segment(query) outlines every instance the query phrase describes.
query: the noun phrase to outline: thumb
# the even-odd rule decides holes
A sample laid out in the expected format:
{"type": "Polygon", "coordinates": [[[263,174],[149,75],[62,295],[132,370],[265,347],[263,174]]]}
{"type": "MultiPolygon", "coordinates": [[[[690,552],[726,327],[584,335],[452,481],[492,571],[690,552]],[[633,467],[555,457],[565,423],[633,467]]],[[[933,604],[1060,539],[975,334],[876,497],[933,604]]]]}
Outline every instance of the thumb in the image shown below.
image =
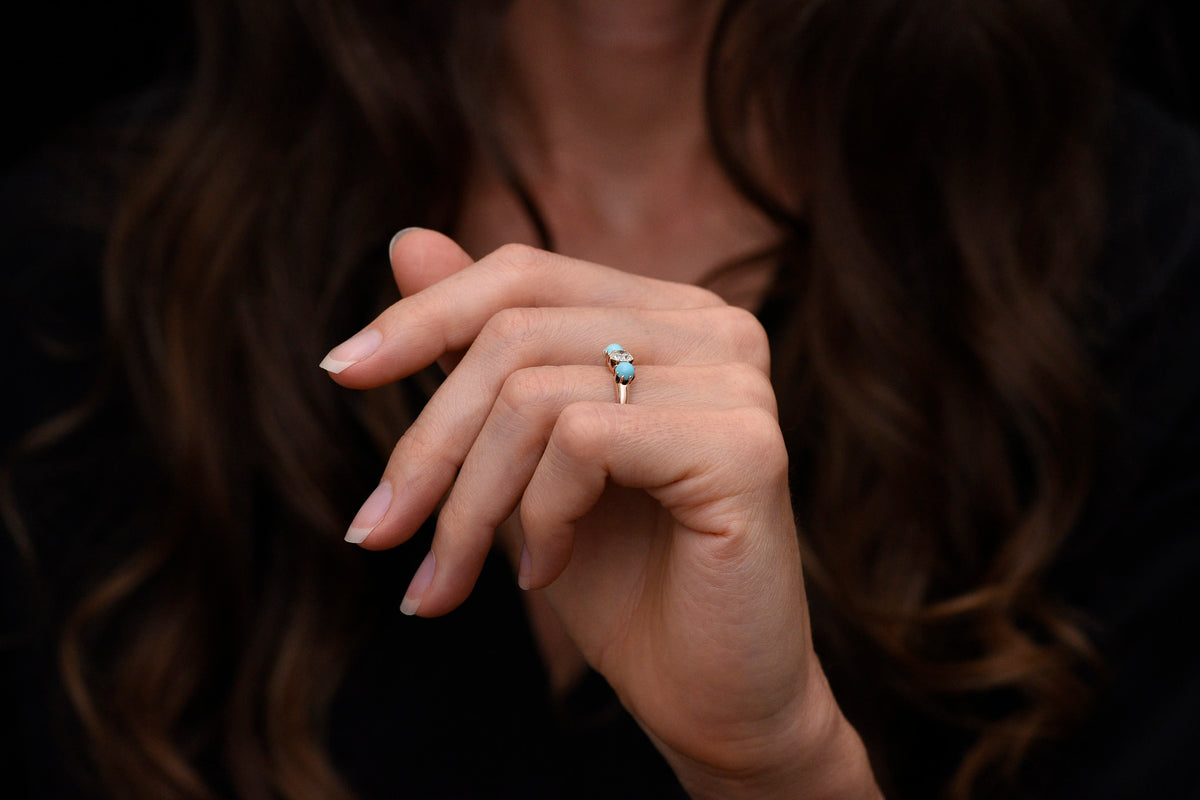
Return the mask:
{"type": "Polygon", "coordinates": [[[450,238],[433,230],[418,228],[410,228],[397,233],[390,244],[389,255],[395,282],[403,296],[408,297],[425,289],[472,264],[474,260],[450,238]]]}

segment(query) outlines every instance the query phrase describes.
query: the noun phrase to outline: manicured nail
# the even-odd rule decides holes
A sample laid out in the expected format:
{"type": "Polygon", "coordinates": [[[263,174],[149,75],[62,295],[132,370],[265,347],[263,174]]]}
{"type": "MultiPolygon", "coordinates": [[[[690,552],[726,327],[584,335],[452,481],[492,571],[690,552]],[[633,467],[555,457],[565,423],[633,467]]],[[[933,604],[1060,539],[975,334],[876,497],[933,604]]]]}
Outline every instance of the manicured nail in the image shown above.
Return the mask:
{"type": "Polygon", "coordinates": [[[368,357],[376,351],[382,342],[382,335],[379,331],[372,329],[366,329],[331,350],[318,366],[330,373],[336,374],[368,357]]]}
{"type": "Polygon", "coordinates": [[[518,576],[517,581],[519,588],[527,591],[530,587],[530,579],[532,567],[531,559],[531,555],[527,547],[523,543],[520,559],[518,576]]]}
{"type": "Polygon", "coordinates": [[[426,557],[416,572],[406,592],[400,607],[402,613],[410,616],[415,614],[418,610],[423,596],[431,584],[435,572],[436,560],[432,550],[426,557]]]}
{"type": "Polygon", "coordinates": [[[354,518],[345,536],[347,542],[358,544],[364,541],[383,518],[391,504],[393,492],[390,482],[384,481],[378,486],[366,500],[354,518]]]}
{"type": "Polygon", "coordinates": [[[388,251],[389,257],[397,241],[398,241],[406,234],[419,229],[419,227],[414,226],[402,229],[394,234],[388,245],[388,251]]]}

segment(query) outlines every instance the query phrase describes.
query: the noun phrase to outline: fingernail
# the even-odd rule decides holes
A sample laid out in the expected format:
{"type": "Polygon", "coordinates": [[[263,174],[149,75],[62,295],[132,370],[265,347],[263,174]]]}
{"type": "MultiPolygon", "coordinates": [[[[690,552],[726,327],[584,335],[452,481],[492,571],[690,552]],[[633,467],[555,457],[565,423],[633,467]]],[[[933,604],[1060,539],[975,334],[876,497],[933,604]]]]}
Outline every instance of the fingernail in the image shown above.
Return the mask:
{"type": "Polygon", "coordinates": [[[417,226],[413,226],[402,229],[394,234],[388,245],[388,251],[389,257],[397,241],[398,241],[406,234],[419,229],[417,226]]]}
{"type": "Polygon", "coordinates": [[[382,342],[382,335],[379,331],[372,329],[366,329],[331,350],[318,366],[330,373],[336,374],[368,357],[376,351],[382,342]]]}
{"type": "Polygon", "coordinates": [[[527,547],[523,543],[520,558],[517,582],[519,587],[523,590],[528,590],[530,587],[530,579],[532,567],[531,560],[531,555],[527,547]]]}
{"type": "Polygon", "coordinates": [[[436,560],[432,550],[426,557],[416,572],[406,592],[399,610],[404,614],[410,616],[415,614],[419,608],[423,596],[432,582],[435,570],[436,560]]]}
{"type": "Polygon", "coordinates": [[[347,542],[358,544],[364,541],[371,532],[383,518],[391,504],[393,492],[390,482],[384,481],[378,486],[366,500],[354,518],[345,536],[347,542]]]}

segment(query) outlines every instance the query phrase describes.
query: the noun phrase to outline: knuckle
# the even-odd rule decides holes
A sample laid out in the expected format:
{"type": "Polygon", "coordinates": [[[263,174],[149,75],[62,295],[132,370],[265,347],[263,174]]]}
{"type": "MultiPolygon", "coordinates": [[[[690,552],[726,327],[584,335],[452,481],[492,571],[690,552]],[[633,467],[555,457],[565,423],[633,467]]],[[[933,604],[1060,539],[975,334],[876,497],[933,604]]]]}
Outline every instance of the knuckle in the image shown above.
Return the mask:
{"type": "Polygon", "coordinates": [[[723,306],[727,305],[725,300],[714,291],[700,286],[681,284],[679,288],[681,293],[680,303],[682,307],[702,308],[723,306]]]}
{"type": "Polygon", "coordinates": [[[509,243],[503,245],[493,252],[489,258],[498,266],[506,271],[521,274],[537,271],[544,264],[546,257],[545,252],[530,245],[519,243],[509,243]]]}
{"type": "Polygon", "coordinates": [[[593,460],[602,452],[608,429],[612,422],[610,405],[591,402],[581,402],[568,405],[560,414],[553,432],[553,437],[556,447],[569,457],[580,460],[593,460]]]}
{"type": "Polygon", "coordinates": [[[722,383],[732,388],[738,397],[743,398],[746,403],[769,411],[773,420],[777,419],[778,412],[776,396],[769,378],[758,366],[742,361],[735,361],[720,366],[722,383]]]}
{"type": "Polygon", "coordinates": [[[765,374],[770,372],[770,345],[768,335],[759,320],[751,311],[735,306],[724,306],[720,312],[722,316],[721,323],[723,332],[732,343],[741,360],[751,364],[765,374]]]}
{"type": "Polygon", "coordinates": [[[485,324],[479,336],[487,346],[501,348],[511,348],[531,342],[540,336],[545,326],[545,314],[538,308],[504,308],[496,312],[485,324]]]}
{"type": "Polygon", "coordinates": [[[444,541],[447,537],[447,533],[460,531],[472,524],[468,512],[464,505],[452,491],[449,497],[437,514],[436,528],[442,535],[444,541]]]}
{"type": "Polygon", "coordinates": [[[535,547],[546,538],[547,528],[552,526],[555,515],[556,504],[542,492],[527,491],[523,496],[517,510],[518,517],[523,531],[526,543],[531,544],[535,547]]]}
{"type": "Polygon", "coordinates": [[[430,435],[426,426],[419,427],[415,425],[402,435],[393,450],[385,472],[389,477],[398,478],[406,477],[411,470],[410,465],[421,465],[423,469],[428,469],[430,465],[441,466],[445,461],[444,447],[435,437],[430,435]]]}
{"type": "Polygon", "coordinates": [[[558,404],[563,393],[563,384],[559,377],[560,370],[553,367],[538,366],[520,369],[512,373],[505,379],[498,396],[498,400],[515,414],[522,415],[527,409],[540,409],[558,404]]]}
{"type": "Polygon", "coordinates": [[[740,408],[735,411],[735,423],[731,446],[737,448],[746,462],[755,464],[757,474],[787,480],[789,460],[784,438],[775,417],[762,407],[752,406],[740,408]]]}

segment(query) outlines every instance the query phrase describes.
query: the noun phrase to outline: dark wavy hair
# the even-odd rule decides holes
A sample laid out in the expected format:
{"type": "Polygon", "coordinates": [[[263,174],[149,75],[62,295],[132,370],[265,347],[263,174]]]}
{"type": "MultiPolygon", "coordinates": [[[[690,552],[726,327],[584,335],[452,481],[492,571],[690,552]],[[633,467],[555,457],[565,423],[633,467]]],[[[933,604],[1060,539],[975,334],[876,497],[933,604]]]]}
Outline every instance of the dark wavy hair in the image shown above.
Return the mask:
{"type": "MultiPolygon", "coordinates": [[[[725,4],[708,60],[707,107],[711,141],[732,182],[778,226],[774,280],[761,312],[773,336],[775,382],[795,470],[794,488],[819,645],[844,706],[865,735],[881,779],[888,779],[888,742],[872,737],[871,690],[961,725],[967,745],[946,794],[966,798],[983,777],[1014,771],[1033,744],[1066,731],[1085,709],[1090,648],[1079,621],[1043,590],[1042,580],[1077,516],[1088,485],[1093,377],[1084,344],[1084,288],[1104,217],[1100,157],[1107,87],[1094,38],[1068,3],[1054,0],[732,0],[725,4]]],[[[498,161],[547,239],[552,238],[490,124],[488,100],[502,1],[218,0],[196,3],[199,66],[177,112],[154,137],[112,224],[103,275],[109,369],[104,396],[132,405],[141,435],[145,494],[98,541],[103,552],[60,621],[60,673],[100,777],[116,797],[211,798],[223,792],[205,782],[199,763],[216,761],[238,797],[349,798],[323,743],[328,706],[355,642],[354,555],[339,535],[423,393],[414,382],[368,394],[343,393],[314,368],[326,349],[396,297],[372,263],[394,227],[416,224],[452,232],[472,163],[498,161]]]]}

